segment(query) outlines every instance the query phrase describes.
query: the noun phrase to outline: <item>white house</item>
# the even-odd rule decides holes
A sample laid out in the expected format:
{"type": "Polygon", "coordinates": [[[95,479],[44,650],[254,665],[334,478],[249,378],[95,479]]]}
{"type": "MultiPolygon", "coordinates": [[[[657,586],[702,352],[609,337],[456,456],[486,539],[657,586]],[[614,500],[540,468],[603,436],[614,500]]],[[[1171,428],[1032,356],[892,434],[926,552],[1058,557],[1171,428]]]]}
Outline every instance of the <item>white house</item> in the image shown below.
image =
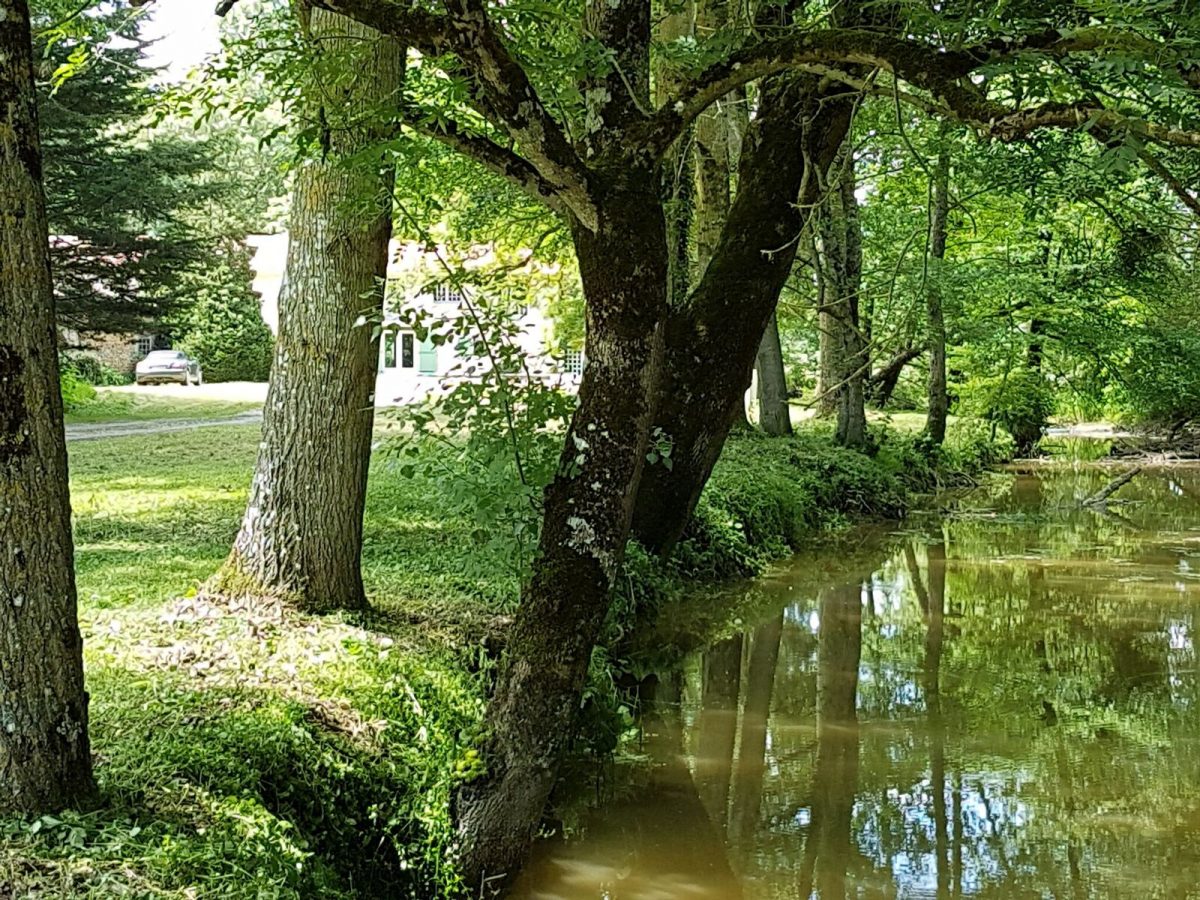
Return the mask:
{"type": "MultiPolygon", "coordinates": [[[[420,402],[461,380],[477,378],[491,366],[488,360],[474,355],[467,298],[442,283],[429,290],[404,286],[435,282],[438,274],[438,253],[431,253],[417,243],[392,241],[389,252],[387,309],[381,327],[375,398],[377,407],[420,402]],[[421,339],[409,324],[415,315],[428,326],[446,322],[458,322],[460,335],[437,346],[434,341],[421,339]]],[[[530,375],[575,390],[585,362],[581,351],[552,354],[553,323],[539,306],[514,308],[516,335],[513,340],[524,353],[530,375]]],[[[261,298],[263,318],[274,333],[278,324],[278,301],[286,259],[287,235],[253,235],[248,242],[256,250],[252,263],[255,273],[254,288],[261,298]]],[[[497,262],[491,247],[474,248],[464,268],[484,268],[497,262]]]]}

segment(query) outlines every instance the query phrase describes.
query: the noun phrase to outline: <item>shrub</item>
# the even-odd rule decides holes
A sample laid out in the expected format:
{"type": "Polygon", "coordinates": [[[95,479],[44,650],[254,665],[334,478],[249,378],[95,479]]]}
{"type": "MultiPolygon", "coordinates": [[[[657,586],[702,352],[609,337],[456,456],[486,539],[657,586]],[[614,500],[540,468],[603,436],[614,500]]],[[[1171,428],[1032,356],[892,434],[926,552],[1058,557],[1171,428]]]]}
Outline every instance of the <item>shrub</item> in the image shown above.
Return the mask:
{"type": "Polygon", "coordinates": [[[1135,411],[1134,420],[1153,426],[1175,429],[1200,418],[1200,337],[1185,326],[1141,329],[1135,336],[1128,363],[1124,367],[1118,393],[1125,407],[1135,411]]]}
{"type": "Polygon", "coordinates": [[[115,386],[129,383],[132,379],[129,375],[121,373],[100,361],[97,357],[85,352],[70,354],[67,358],[78,376],[94,386],[115,386]]]}
{"type": "Polygon", "coordinates": [[[1019,452],[1026,453],[1032,451],[1040,439],[1044,427],[1053,409],[1054,399],[1050,384],[1041,373],[1025,368],[1016,368],[1003,374],[973,377],[962,386],[958,411],[962,414],[973,415],[1003,427],[1013,436],[1019,452]]]}
{"type": "Polygon", "coordinates": [[[65,412],[72,412],[86,405],[97,397],[94,386],[80,374],[73,361],[65,358],[60,358],[60,386],[65,412]]]}
{"type": "Polygon", "coordinates": [[[216,257],[214,265],[201,273],[190,273],[182,279],[186,290],[190,290],[194,297],[182,317],[174,325],[179,338],[175,345],[200,363],[205,379],[211,381],[264,381],[268,378],[272,354],[273,338],[261,315],[259,297],[251,290],[252,276],[247,249],[239,245],[216,257]]]}

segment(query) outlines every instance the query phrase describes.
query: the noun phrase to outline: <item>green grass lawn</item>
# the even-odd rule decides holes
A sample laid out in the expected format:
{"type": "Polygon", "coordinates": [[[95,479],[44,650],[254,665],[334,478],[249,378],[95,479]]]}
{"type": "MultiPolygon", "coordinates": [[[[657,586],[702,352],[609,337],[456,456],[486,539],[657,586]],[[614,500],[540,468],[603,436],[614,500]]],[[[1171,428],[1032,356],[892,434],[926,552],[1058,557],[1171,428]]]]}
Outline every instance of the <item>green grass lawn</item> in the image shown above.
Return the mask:
{"type": "Polygon", "coordinates": [[[202,398],[177,397],[158,394],[138,394],[98,388],[96,397],[65,414],[67,424],[99,423],[167,419],[201,419],[226,417],[260,408],[260,403],[202,398]]]}
{"type": "Polygon", "coordinates": [[[488,568],[475,559],[468,524],[445,519],[431,486],[397,476],[387,459],[377,458],[371,479],[363,567],[376,611],[367,617],[317,617],[221,604],[196,592],[227,554],[243,510],[260,434],[256,425],[98,440],[70,445],[78,585],[97,772],[107,806],[97,814],[56,816],[40,822],[1,821],[0,896],[226,898],[375,896],[372,878],[393,889],[411,879],[448,888],[452,878],[443,858],[450,843],[448,801],[452,783],[474,771],[471,736],[480,721],[483,697],[475,650],[462,638],[516,598],[516,581],[463,575],[488,568]]]}

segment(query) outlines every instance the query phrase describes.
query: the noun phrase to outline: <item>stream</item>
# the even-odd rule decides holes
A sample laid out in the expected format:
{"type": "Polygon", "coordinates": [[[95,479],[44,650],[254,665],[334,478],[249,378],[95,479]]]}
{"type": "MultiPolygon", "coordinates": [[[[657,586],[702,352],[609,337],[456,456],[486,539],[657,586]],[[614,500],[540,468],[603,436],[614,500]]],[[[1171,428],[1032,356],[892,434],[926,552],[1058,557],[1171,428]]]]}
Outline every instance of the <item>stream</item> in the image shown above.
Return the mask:
{"type": "Polygon", "coordinates": [[[942,513],[921,515],[881,532],[865,532],[855,550],[800,557],[740,590],[750,610],[744,628],[690,655],[680,670],[663,674],[642,720],[642,738],[569,815],[560,834],[542,841],[511,897],[565,900],[670,900],[674,898],[1083,898],[1200,896],[1200,686],[1194,642],[1200,611],[1200,467],[1147,468],[1102,509],[1081,505],[1118,473],[1112,469],[1062,464],[992,479],[942,513]]]}

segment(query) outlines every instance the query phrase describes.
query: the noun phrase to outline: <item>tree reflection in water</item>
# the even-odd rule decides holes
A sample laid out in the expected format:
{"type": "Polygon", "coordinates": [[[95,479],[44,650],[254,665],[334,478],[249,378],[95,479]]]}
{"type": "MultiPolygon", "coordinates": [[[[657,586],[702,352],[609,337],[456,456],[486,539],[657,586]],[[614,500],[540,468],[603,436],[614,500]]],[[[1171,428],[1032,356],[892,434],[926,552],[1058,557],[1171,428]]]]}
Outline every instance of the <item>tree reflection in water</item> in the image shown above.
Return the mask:
{"type": "Polygon", "coordinates": [[[1200,688],[1193,643],[1200,598],[1200,469],[1147,472],[1123,490],[1119,517],[1097,515],[1078,504],[1108,480],[1105,472],[1051,472],[1004,481],[968,496],[958,515],[928,520],[857,569],[844,556],[810,556],[750,587],[747,607],[766,611],[756,626],[691,658],[679,674],[681,713],[664,715],[645,745],[652,765],[629,765],[611,803],[582,817],[581,839],[546,848],[517,896],[627,900],[631,898],[1060,897],[1189,897],[1200,881],[1200,688]]]}

